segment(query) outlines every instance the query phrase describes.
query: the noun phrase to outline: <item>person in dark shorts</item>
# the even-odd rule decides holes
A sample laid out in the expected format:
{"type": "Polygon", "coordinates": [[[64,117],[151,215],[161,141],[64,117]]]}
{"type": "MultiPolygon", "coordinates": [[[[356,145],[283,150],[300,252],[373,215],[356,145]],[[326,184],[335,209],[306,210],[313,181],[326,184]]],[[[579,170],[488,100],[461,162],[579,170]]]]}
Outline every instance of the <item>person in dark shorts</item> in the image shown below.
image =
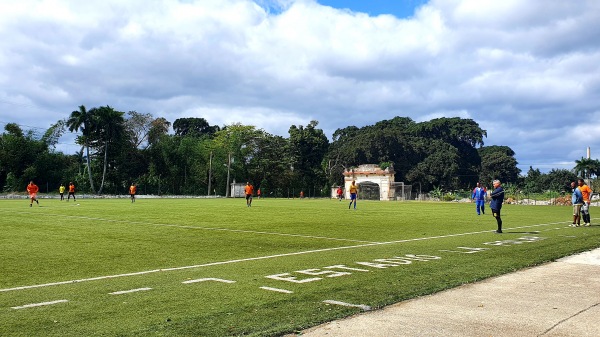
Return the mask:
{"type": "Polygon", "coordinates": [[[129,188],[129,192],[132,204],[134,201],[135,203],[135,197],[137,188],[135,184],[136,183],[132,183],[130,187],[129,188]]]}
{"type": "Polygon", "coordinates": [[[248,181],[245,187],[245,193],[247,205],[247,207],[251,207],[254,188],[248,181]]]}
{"type": "Polygon", "coordinates": [[[491,198],[490,207],[493,216],[497,222],[497,229],[494,233],[502,233],[502,221],[500,213],[502,206],[504,198],[504,191],[499,180],[494,180],[493,185],[494,189],[490,195],[491,198]]]}
{"type": "Polygon", "coordinates": [[[68,200],[66,201],[69,201],[72,195],[74,201],[76,201],[75,194],[75,186],[73,182],[71,182],[69,183],[68,200]]]}
{"type": "Polygon", "coordinates": [[[63,199],[64,201],[64,193],[66,188],[65,188],[64,184],[61,183],[60,187],[59,188],[59,192],[61,202],[63,199]]]}

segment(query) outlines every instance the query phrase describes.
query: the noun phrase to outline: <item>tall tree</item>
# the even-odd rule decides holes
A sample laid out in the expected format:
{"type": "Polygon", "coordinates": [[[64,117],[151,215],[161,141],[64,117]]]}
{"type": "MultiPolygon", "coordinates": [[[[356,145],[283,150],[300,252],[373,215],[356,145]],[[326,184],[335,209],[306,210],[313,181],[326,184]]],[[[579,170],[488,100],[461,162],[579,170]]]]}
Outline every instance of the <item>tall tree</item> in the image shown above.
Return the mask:
{"type": "Polygon", "coordinates": [[[260,187],[262,192],[268,195],[272,192],[274,188],[289,185],[287,179],[289,172],[290,164],[289,155],[287,155],[286,150],[288,147],[288,140],[280,136],[272,135],[267,133],[263,133],[255,139],[257,140],[255,153],[250,158],[248,171],[249,175],[249,180],[255,182],[257,188],[260,187]]]}
{"type": "Polygon", "coordinates": [[[517,183],[520,170],[517,166],[518,162],[514,157],[515,153],[509,146],[488,146],[479,148],[478,151],[481,158],[481,164],[480,181],[489,187],[494,179],[498,179],[505,183],[517,183]]]}
{"type": "Polygon", "coordinates": [[[51,126],[44,134],[41,140],[50,148],[54,149],[60,138],[63,134],[65,130],[66,126],[66,122],[63,118],[51,126]]]}
{"type": "Polygon", "coordinates": [[[144,114],[136,111],[129,111],[127,114],[127,118],[125,122],[125,126],[128,132],[130,139],[130,141],[135,148],[138,148],[143,146],[147,147],[148,143],[148,138],[152,125],[154,119],[152,115],[148,113],[144,114]]]}
{"type": "Polygon", "coordinates": [[[562,169],[553,169],[546,174],[542,175],[543,186],[544,186],[543,190],[547,190],[564,193],[565,192],[570,192],[570,183],[577,180],[577,175],[570,170],[562,169]]]}
{"type": "Polygon", "coordinates": [[[289,128],[289,142],[291,163],[294,172],[297,173],[300,181],[298,187],[303,188],[318,187],[320,191],[325,185],[325,176],[322,165],[324,159],[329,147],[329,142],[323,131],[317,128],[319,122],[312,120],[306,127],[293,125],[289,128]]]}
{"type": "Polygon", "coordinates": [[[459,186],[457,181],[458,179],[459,163],[458,158],[460,155],[458,150],[451,145],[440,140],[430,140],[433,144],[427,147],[428,154],[405,174],[408,181],[421,183],[422,187],[429,189],[436,186],[444,190],[450,190],[455,189],[459,186]]]}
{"type": "Polygon", "coordinates": [[[530,165],[527,175],[524,179],[524,190],[529,193],[539,193],[543,191],[546,187],[543,180],[544,176],[539,169],[533,169],[530,165]]]}
{"type": "Polygon", "coordinates": [[[456,173],[457,181],[457,188],[475,185],[478,179],[478,174],[481,164],[481,159],[476,147],[484,145],[483,138],[487,136],[486,130],[481,129],[477,122],[471,119],[455,118],[439,118],[429,121],[416,124],[413,129],[416,134],[421,137],[440,140],[451,145],[457,149],[459,155],[456,159],[456,163],[459,167],[456,173]]]}
{"type": "Polygon", "coordinates": [[[92,130],[93,120],[93,114],[87,111],[84,105],[80,105],[78,110],[73,111],[67,121],[67,125],[70,132],[77,132],[81,131],[82,135],[78,137],[78,141],[84,146],[86,151],[87,168],[89,179],[91,192],[95,194],[95,189],[92,175],[90,154],[89,147],[90,149],[89,142],[92,130]]]}
{"type": "Polygon", "coordinates": [[[165,119],[166,118],[160,117],[151,121],[150,126],[148,133],[148,142],[150,146],[157,143],[161,137],[167,135],[168,132],[171,125],[172,124],[165,119]]]}
{"type": "Polygon", "coordinates": [[[107,106],[98,108],[96,113],[94,122],[96,134],[99,144],[103,144],[104,152],[104,158],[102,178],[100,187],[97,193],[101,194],[104,186],[108,164],[109,144],[123,138],[125,134],[124,113],[113,109],[113,108],[107,105],[107,106]]]}
{"type": "Polygon", "coordinates": [[[327,157],[326,167],[331,167],[330,183],[341,176],[337,163],[346,168],[366,163],[379,164],[388,162],[393,163],[396,181],[419,182],[426,188],[443,186],[447,189],[458,189],[473,185],[476,181],[481,162],[476,146],[483,145],[483,139],[486,135],[486,131],[481,129],[477,123],[470,119],[450,118],[441,118],[426,122],[416,123],[408,117],[396,117],[390,120],[385,120],[359,129],[353,126],[337,130],[333,136],[333,142],[327,157]],[[441,153],[442,148],[447,153],[441,153]]]}
{"type": "Polygon", "coordinates": [[[37,179],[41,172],[35,164],[38,157],[48,151],[47,145],[43,142],[34,138],[34,134],[31,130],[24,132],[16,123],[8,123],[5,127],[5,131],[0,137],[0,182],[5,185],[5,189],[11,191],[23,189],[28,180],[37,179]]]}
{"type": "Polygon", "coordinates": [[[212,126],[203,118],[180,118],[175,120],[173,124],[173,128],[176,136],[189,136],[198,137],[206,135],[211,136],[220,129],[218,126],[212,126]]]}
{"type": "Polygon", "coordinates": [[[581,176],[583,178],[590,178],[593,176],[598,176],[600,173],[600,161],[595,159],[587,158],[582,158],[579,160],[575,160],[575,166],[573,169],[574,173],[581,176]]]}
{"type": "MultiPolygon", "coordinates": [[[[257,130],[255,126],[245,125],[238,123],[226,126],[215,133],[213,149],[218,150],[214,154],[219,157],[222,162],[227,163],[227,172],[230,176],[229,183],[237,178],[240,181],[249,180],[248,165],[256,153],[258,140],[262,137],[263,130],[257,130]]],[[[225,195],[229,197],[229,186],[226,185],[226,191],[225,195]]]]}

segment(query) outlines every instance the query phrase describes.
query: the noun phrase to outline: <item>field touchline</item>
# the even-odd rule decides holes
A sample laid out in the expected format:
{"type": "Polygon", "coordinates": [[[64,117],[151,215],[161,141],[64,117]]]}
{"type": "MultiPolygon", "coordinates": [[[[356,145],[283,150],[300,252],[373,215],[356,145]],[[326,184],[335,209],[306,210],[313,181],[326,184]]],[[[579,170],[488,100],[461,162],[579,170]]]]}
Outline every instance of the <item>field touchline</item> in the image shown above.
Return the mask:
{"type": "MultiPolygon", "coordinates": [[[[361,244],[357,245],[317,249],[313,250],[295,252],[248,258],[237,259],[225,261],[221,261],[195,265],[158,269],[136,272],[112,275],[103,276],[81,279],[41,284],[0,289],[0,293],[21,290],[78,283],[118,278],[136,276],[155,273],[175,271],[238,263],[284,257],[341,250],[374,246],[394,244],[421,241],[473,235],[480,234],[489,233],[493,230],[483,230],[485,231],[470,232],[436,236],[419,238],[406,239],[386,242],[378,242],[361,244]]],[[[528,226],[524,226],[512,228],[506,228],[505,230],[546,226],[559,224],[563,224],[566,222],[559,222],[557,223],[541,224],[528,226]]]]}
{"type": "MultiPolygon", "coordinates": [[[[43,214],[43,216],[51,216],[74,219],[93,220],[97,221],[143,225],[178,228],[201,230],[216,231],[222,231],[242,233],[267,235],[282,236],[297,237],[313,239],[318,239],[338,241],[342,241],[364,243],[376,243],[378,242],[351,239],[317,236],[294,234],[271,232],[246,230],[222,228],[206,227],[184,225],[155,223],[136,221],[131,221],[119,219],[109,219],[93,217],[77,216],[57,214],[43,214]]],[[[34,212],[17,212],[4,210],[0,210],[1,211],[9,213],[27,214],[42,215],[42,214],[34,212]]]]}

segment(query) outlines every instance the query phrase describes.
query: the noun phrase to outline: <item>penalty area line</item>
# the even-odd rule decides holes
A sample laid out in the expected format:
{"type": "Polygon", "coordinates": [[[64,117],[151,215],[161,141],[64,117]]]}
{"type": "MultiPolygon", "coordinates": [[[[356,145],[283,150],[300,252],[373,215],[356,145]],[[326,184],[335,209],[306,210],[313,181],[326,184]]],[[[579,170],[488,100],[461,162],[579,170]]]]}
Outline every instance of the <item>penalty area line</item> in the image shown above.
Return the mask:
{"type": "Polygon", "coordinates": [[[36,307],[45,306],[68,302],[68,300],[58,300],[54,301],[44,302],[39,303],[29,304],[21,306],[11,307],[13,309],[17,309],[15,310],[22,309],[36,307]]]}
{"type": "Polygon", "coordinates": [[[293,291],[277,288],[269,287],[265,286],[261,286],[260,289],[277,292],[289,294],[292,294],[293,292],[293,291]]]}
{"type": "Polygon", "coordinates": [[[127,290],[112,292],[108,294],[113,295],[118,295],[131,293],[143,291],[148,291],[153,289],[151,288],[138,288],[136,289],[127,290]]]}
{"type": "Polygon", "coordinates": [[[197,279],[185,281],[181,282],[184,284],[188,284],[202,282],[210,281],[226,283],[231,284],[231,283],[235,283],[237,281],[221,279],[217,278],[203,278],[201,279],[197,279]]]}

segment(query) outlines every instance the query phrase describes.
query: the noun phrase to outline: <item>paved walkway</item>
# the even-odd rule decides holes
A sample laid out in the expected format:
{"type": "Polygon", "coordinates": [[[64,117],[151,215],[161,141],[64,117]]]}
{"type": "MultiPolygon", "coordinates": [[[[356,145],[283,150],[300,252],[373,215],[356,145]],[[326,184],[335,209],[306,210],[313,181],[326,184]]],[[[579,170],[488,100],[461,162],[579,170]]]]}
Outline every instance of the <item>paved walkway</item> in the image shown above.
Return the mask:
{"type": "Polygon", "coordinates": [[[528,336],[572,337],[600,336],[600,248],[543,265],[452,289],[432,295],[403,302],[375,311],[364,313],[345,319],[328,323],[303,331],[300,335],[304,337],[326,336],[331,337],[367,336],[372,337],[411,336],[528,336]]]}

